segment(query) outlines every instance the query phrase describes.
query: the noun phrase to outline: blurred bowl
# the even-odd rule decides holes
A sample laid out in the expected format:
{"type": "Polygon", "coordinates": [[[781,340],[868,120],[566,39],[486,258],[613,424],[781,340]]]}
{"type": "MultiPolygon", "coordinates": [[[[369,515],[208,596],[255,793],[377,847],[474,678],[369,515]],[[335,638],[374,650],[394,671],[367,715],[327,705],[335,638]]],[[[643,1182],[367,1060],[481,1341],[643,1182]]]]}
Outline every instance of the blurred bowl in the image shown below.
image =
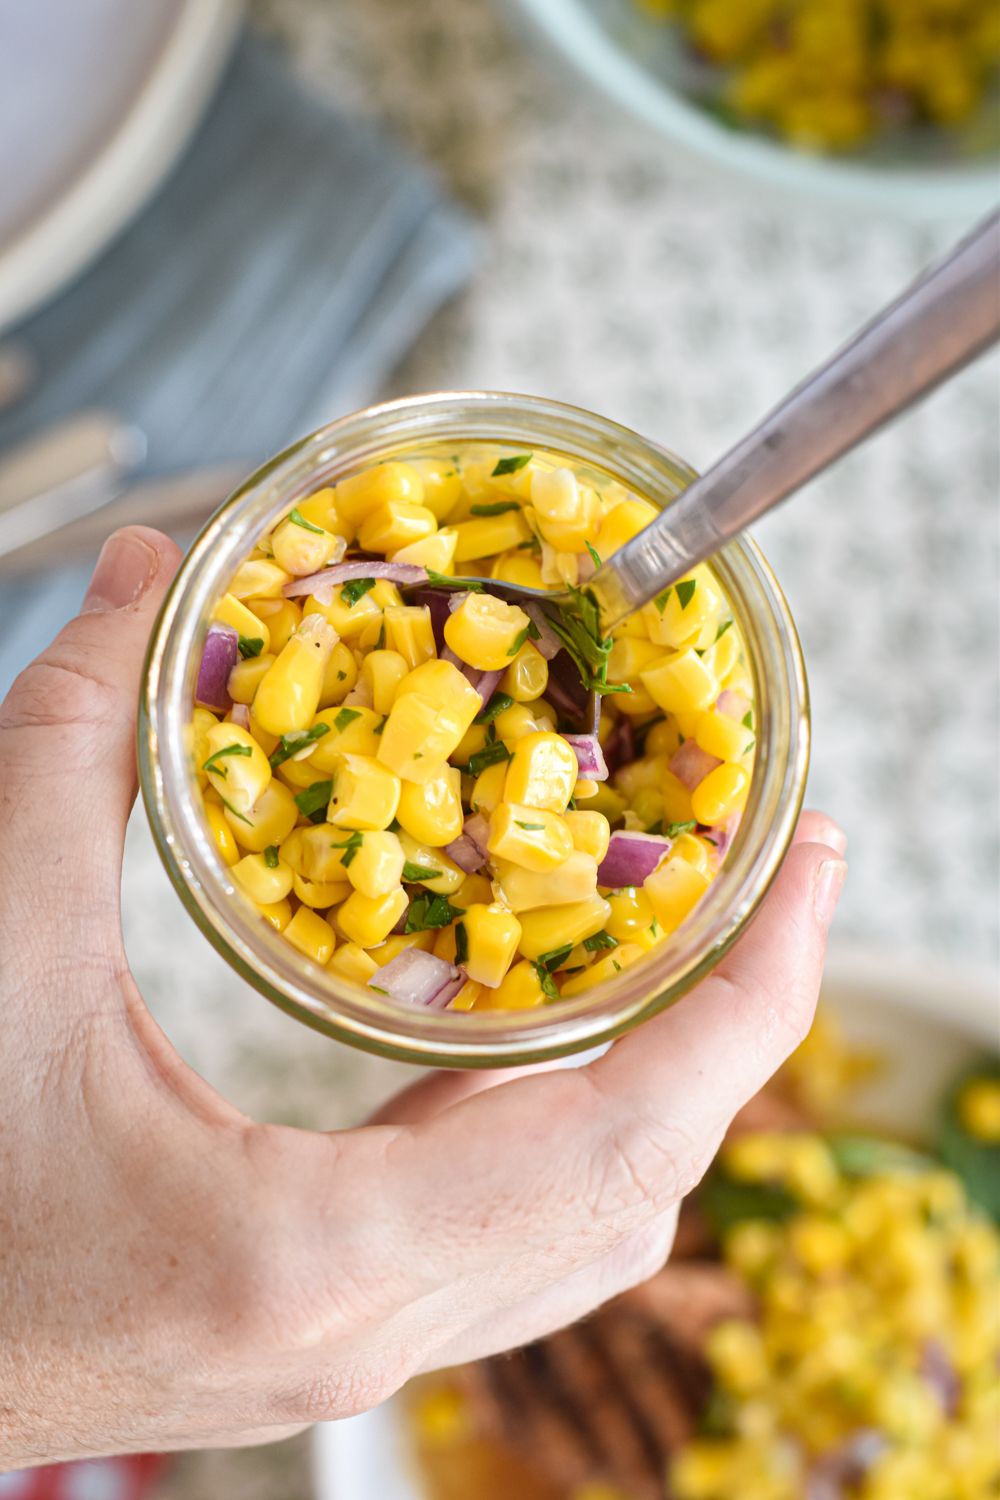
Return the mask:
{"type": "Polygon", "coordinates": [[[760,132],[735,128],[714,112],[705,90],[706,69],[693,60],[676,28],[645,16],[633,0],[510,0],[547,44],[600,92],[687,153],[710,158],[740,176],[766,182],[784,190],[905,217],[969,219],[988,210],[1000,194],[996,95],[989,95],[975,120],[954,131],[928,130],[882,140],[851,156],[809,155],[760,132]]]}

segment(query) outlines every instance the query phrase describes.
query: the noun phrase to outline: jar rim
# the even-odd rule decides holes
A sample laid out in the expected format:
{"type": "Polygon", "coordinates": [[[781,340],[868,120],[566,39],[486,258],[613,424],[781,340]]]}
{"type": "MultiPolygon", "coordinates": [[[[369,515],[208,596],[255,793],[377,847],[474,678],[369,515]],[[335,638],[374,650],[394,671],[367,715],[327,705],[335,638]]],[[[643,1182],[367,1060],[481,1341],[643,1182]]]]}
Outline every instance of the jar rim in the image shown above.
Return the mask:
{"type": "Polygon", "coordinates": [[[186,908],[217,951],[254,987],[295,1018],[342,1041],[394,1058],[437,1066],[494,1067],[542,1060],[602,1044],[678,999],[716,963],[758,908],[790,843],[803,799],[809,754],[808,688],[798,636],[784,595],[757,545],[746,535],[733,541],[711,560],[740,626],[754,678],[757,752],[748,800],[736,839],[705,896],[675,935],[640,963],[575,997],[532,1010],[458,1013],[406,1010],[310,962],[268,926],[238,892],[211,845],[189,769],[188,732],[197,662],[212,606],[256,537],[294,502],[357,467],[445,441],[531,443],[601,470],[653,504],[666,504],[697,476],[671,451],[604,417],[545,398],[500,392],[433,392],[380,403],[332,422],[287,447],[253,472],[209,519],[187,553],[161,608],[147,652],[137,723],[140,784],[158,853],[186,908]]]}

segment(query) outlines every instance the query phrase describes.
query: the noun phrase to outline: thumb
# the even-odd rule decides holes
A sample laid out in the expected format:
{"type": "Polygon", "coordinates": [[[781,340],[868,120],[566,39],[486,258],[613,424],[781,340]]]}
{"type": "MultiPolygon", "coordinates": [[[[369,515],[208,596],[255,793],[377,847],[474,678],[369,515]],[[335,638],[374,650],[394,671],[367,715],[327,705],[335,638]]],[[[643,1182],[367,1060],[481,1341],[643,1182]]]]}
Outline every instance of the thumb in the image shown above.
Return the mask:
{"type": "Polygon", "coordinates": [[[135,710],[146,643],[157,611],[181,556],[170,538],[144,527],[128,527],[113,534],[104,544],[78,616],[68,623],[46,650],[20,674],[0,708],[0,858],[4,869],[18,871],[17,893],[34,919],[54,905],[70,883],[90,907],[116,910],[124,834],[136,787],[134,739],[135,710]]]}

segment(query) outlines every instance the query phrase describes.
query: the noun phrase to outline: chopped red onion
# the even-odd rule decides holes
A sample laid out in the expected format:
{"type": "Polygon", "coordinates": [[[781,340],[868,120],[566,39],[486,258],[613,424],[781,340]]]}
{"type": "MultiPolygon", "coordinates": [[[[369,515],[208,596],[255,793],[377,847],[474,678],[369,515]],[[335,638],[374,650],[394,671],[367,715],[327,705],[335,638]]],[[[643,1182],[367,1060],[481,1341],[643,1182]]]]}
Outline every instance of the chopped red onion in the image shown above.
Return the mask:
{"type": "Polygon", "coordinates": [[[231,699],[227,689],[229,676],[239,657],[238,646],[239,637],[237,631],[228,625],[213,623],[209,628],[203,648],[195,692],[195,701],[199,705],[217,712],[227,712],[231,705],[231,699]]]}
{"type": "Polygon", "coordinates": [[[821,1455],[815,1460],[806,1479],[805,1500],[848,1500],[889,1445],[886,1435],[875,1429],[859,1429],[836,1448],[821,1455]]]}
{"type": "Polygon", "coordinates": [[[439,654],[439,659],[447,661],[458,668],[479,694],[484,705],[493,694],[503,674],[502,671],[485,671],[475,668],[462,660],[452,649],[444,645],[439,654]]]}
{"type": "Polygon", "coordinates": [[[439,659],[448,662],[456,667],[464,673],[468,670],[467,665],[450,647],[444,646],[439,653],[439,659]]]}
{"type": "Polygon", "coordinates": [[[562,651],[550,662],[548,682],[545,697],[556,709],[561,716],[581,726],[582,732],[593,733],[597,731],[601,700],[595,695],[591,695],[581,679],[579,668],[568,652],[562,651]]]}
{"type": "Polygon", "coordinates": [[[444,848],[445,852],[455,865],[467,873],[475,873],[487,863],[487,853],[486,846],[489,834],[488,822],[481,814],[474,814],[466,819],[462,835],[444,848]]]}
{"type": "Polygon", "coordinates": [[[741,720],[745,717],[752,707],[750,700],[743,694],[731,689],[725,689],[719,696],[716,703],[717,710],[725,716],[741,720]]]}
{"type": "Polygon", "coordinates": [[[609,772],[605,757],[596,734],[566,734],[562,736],[576,753],[578,764],[578,772],[580,777],[596,781],[603,781],[608,778],[609,772]]]}
{"type": "Polygon", "coordinates": [[[664,836],[617,830],[611,834],[608,850],[597,871],[597,885],[612,889],[619,889],[626,886],[639,886],[653,872],[670,849],[672,841],[664,836]]]}
{"type": "Polygon", "coordinates": [[[531,641],[535,648],[546,661],[552,660],[564,646],[553,630],[542,605],[534,601],[522,601],[521,606],[539,631],[538,639],[531,641]]]}
{"type": "Polygon", "coordinates": [[[687,739],[674,754],[668,763],[668,768],[689,790],[693,790],[722,761],[700,748],[693,739],[687,739]]]}
{"type": "Polygon", "coordinates": [[[635,759],[635,738],[631,718],[620,716],[602,748],[610,771],[614,772],[622,765],[630,764],[635,759]]]}
{"type": "Polygon", "coordinates": [[[958,1413],[961,1396],[961,1382],[946,1348],[939,1339],[932,1337],[926,1340],[921,1356],[920,1371],[946,1416],[952,1418],[958,1413]]]}
{"type": "Polygon", "coordinates": [[[480,673],[478,682],[473,684],[477,689],[484,705],[489,701],[496,689],[503,675],[503,670],[491,670],[480,673]]]}
{"type": "Polygon", "coordinates": [[[406,948],[368,980],[368,986],[387,995],[391,999],[399,1003],[439,1010],[444,1009],[462,987],[466,978],[463,971],[430,953],[416,947],[406,948]]]}
{"type": "MultiPolygon", "coordinates": [[[[250,713],[248,705],[240,703],[234,703],[229,716],[232,722],[242,728],[249,730],[250,726],[250,713]]],[[[311,753],[313,747],[310,745],[309,749],[311,753]]]]}
{"type": "Polygon", "coordinates": [[[410,585],[428,582],[426,568],[413,564],[366,560],[342,562],[326,568],[305,577],[291,580],[283,589],[284,596],[291,597],[312,593],[321,603],[331,604],[334,588],[354,579],[387,579],[397,584],[410,585]]]}
{"type": "Polygon", "coordinates": [[[716,846],[717,858],[721,861],[733,843],[741,821],[741,813],[736,812],[724,824],[713,829],[712,833],[716,846]]]}

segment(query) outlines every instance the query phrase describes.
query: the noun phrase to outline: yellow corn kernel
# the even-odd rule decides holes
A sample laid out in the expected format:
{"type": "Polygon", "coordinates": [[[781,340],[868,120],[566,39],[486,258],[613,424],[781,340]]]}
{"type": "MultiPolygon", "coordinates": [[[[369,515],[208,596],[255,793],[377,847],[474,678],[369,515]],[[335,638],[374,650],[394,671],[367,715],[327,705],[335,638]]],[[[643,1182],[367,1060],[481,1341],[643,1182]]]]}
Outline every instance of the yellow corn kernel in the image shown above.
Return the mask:
{"type": "Polygon", "coordinates": [[[544,539],[559,552],[581,553],[588,542],[592,543],[597,539],[602,519],[601,501],[591,488],[581,485],[572,470],[563,467],[548,471],[536,470],[532,476],[530,492],[538,527],[544,539]]]}
{"type": "Polygon", "coordinates": [[[498,987],[484,990],[475,1004],[475,1010],[516,1010],[532,1008],[544,1004],[546,998],[534,965],[526,960],[513,965],[504,977],[498,987]]]}
{"type": "Polygon", "coordinates": [[[359,706],[343,706],[318,713],[310,728],[314,729],[323,723],[328,726],[328,732],[317,739],[307,764],[316,770],[332,773],[338,766],[340,756],[347,754],[376,758],[380,741],[377,733],[382,721],[381,716],[372,709],[359,706]]]}
{"type": "Polygon", "coordinates": [[[429,606],[401,606],[385,609],[384,618],[387,647],[402,657],[410,670],[437,656],[429,606]]]}
{"type": "Polygon", "coordinates": [[[674,718],[670,717],[661,720],[650,729],[646,737],[644,750],[646,757],[655,757],[667,762],[680,747],[681,737],[674,718]]]}
{"type": "Polygon", "coordinates": [[[621,502],[605,515],[601,524],[597,548],[604,562],[659,515],[656,507],[648,502],[638,499],[629,499],[621,502]]]}
{"type": "Polygon", "coordinates": [[[548,684],[548,663],[530,642],[524,643],[511,663],[506,667],[499,688],[518,703],[532,702],[543,696],[548,684]]]}
{"type": "Polygon", "coordinates": [[[335,934],[330,924],[316,912],[304,906],[299,908],[284,931],[285,938],[309,959],[321,966],[328,965],[335,948],[335,934]]]}
{"type": "Polygon", "coordinates": [[[302,606],[294,599],[265,599],[248,600],[250,606],[268,626],[270,637],[270,654],[277,655],[284,648],[291,636],[300,625],[303,617],[302,606]]]}
{"type": "Polygon", "coordinates": [[[489,993],[483,986],[471,980],[467,980],[451,1001],[448,1008],[452,1010],[467,1012],[477,1008],[478,1003],[483,995],[489,993]]]}
{"type": "Polygon", "coordinates": [[[229,694],[234,702],[249,706],[253,701],[257,688],[275,660],[271,654],[262,654],[256,657],[238,661],[230,672],[227,685],[229,694]]]}
{"type": "Polygon", "coordinates": [[[578,778],[574,785],[572,796],[572,800],[577,802],[592,799],[600,789],[600,783],[590,778],[578,778]]]}
{"type": "Polygon", "coordinates": [[[191,720],[187,730],[186,737],[192,771],[201,787],[208,786],[208,774],[202,768],[209,754],[207,739],[208,731],[219,723],[217,716],[207,708],[197,705],[193,709],[191,720]]]}
{"type": "Polygon", "coordinates": [[[681,858],[707,877],[711,875],[711,858],[709,849],[703,839],[689,832],[674,837],[670,849],[671,857],[681,858]]]}
{"type": "Polygon", "coordinates": [[[703,567],[680,580],[642,610],[650,640],[659,645],[677,649],[688,645],[705,650],[713,644],[723,609],[723,600],[708,570],[703,567]]]}
{"type": "Polygon", "coordinates": [[[344,598],[344,585],[335,586],[328,604],[311,595],[306,599],[303,608],[306,615],[320,613],[339,637],[346,641],[355,641],[371,624],[380,629],[382,612],[372,590],[364,593],[352,603],[350,597],[344,598]]]}
{"type": "Polygon", "coordinates": [[[976,1140],[992,1145],[1000,1144],[1000,1079],[987,1077],[971,1078],[960,1090],[957,1100],[957,1114],[965,1131],[976,1140]]]}
{"type": "Polygon", "coordinates": [[[714,644],[704,652],[703,661],[719,682],[725,682],[731,672],[738,664],[741,649],[740,641],[735,629],[729,627],[723,635],[718,637],[714,644]]]}
{"type": "Polygon", "coordinates": [[[516,953],[521,933],[521,924],[515,916],[498,904],[470,904],[461,920],[467,941],[467,954],[463,965],[470,978],[481,984],[493,987],[498,986],[506,973],[516,953]]]}
{"type": "Polygon", "coordinates": [[[268,652],[270,644],[270,632],[267,624],[231,593],[225,593],[214,608],[212,619],[235,629],[240,636],[248,640],[261,640],[261,653],[268,652]]]}
{"type": "Polygon", "coordinates": [[[608,680],[615,683],[628,683],[635,687],[639,687],[639,673],[663,657],[662,649],[652,644],[649,640],[630,636],[615,640],[608,661],[608,680]]]}
{"type": "Polygon", "coordinates": [[[398,835],[405,861],[403,880],[419,883],[436,894],[452,895],[461,887],[466,878],[465,873],[446,856],[441,848],[434,848],[415,839],[404,830],[398,835]]]}
{"type": "Polygon", "coordinates": [[[360,527],[364,520],[384,506],[397,503],[422,504],[424,496],[424,486],[417,467],[408,463],[394,461],[373,466],[338,482],[335,489],[335,501],[338,514],[356,528],[360,527]]]}
{"type": "Polygon", "coordinates": [[[609,783],[602,783],[594,797],[590,799],[590,805],[587,809],[588,813],[598,812],[611,823],[616,823],[620,821],[627,807],[627,800],[616,787],[612,787],[609,783]]]}
{"type": "Polygon", "coordinates": [[[680,823],[695,821],[692,810],[691,793],[673,772],[664,770],[658,788],[663,801],[663,819],[665,824],[680,823]]]}
{"type": "Polygon", "coordinates": [[[325,823],[297,828],[281,842],[279,849],[281,859],[295,871],[313,883],[348,885],[347,872],[343,865],[345,837],[325,823]]]}
{"type": "Polygon", "coordinates": [[[484,874],[472,874],[467,876],[455,894],[453,905],[464,908],[476,903],[483,904],[490,904],[494,898],[491,883],[484,874]]]}
{"type": "Polygon", "coordinates": [[[378,966],[374,959],[355,942],[347,942],[337,948],[327,966],[329,971],[339,977],[363,986],[378,971],[378,966]]]}
{"type": "Polygon", "coordinates": [[[692,814],[698,822],[708,826],[715,826],[724,822],[740,807],[750,784],[749,773],[739,765],[723,764],[711,771],[691,793],[692,814]]]}
{"type": "Polygon", "coordinates": [[[718,697],[718,684],[694,649],[690,648],[662,659],[658,665],[643,670],[639,676],[645,689],[660,707],[668,712],[702,711],[708,708],[718,697]]]}
{"type": "Polygon", "coordinates": [[[422,539],[409,543],[391,554],[390,561],[418,565],[443,574],[450,574],[454,565],[457,534],[453,528],[445,528],[422,539]]]}
{"type": "Polygon", "coordinates": [[[505,762],[499,762],[483,770],[475,780],[469,798],[469,805],[474,813],[478,812],[488,817],[500,803],[503,797],[507,766],[505,762]]]}
{"type": "Polygon", "coordinates": [[[713,710],[700,715],[694,737],[698,746],[720,760],[730,762],[738,761],[749,743],[753,738],[752,732],[738,720],[713,710]]]}
{"type": "Polygon", "coordinates": [[[298,809],[288,788],[272,778],[252,807],[244,813],[238,813],[234,806],[224,808],[224,815],[237,842],[244,849],[257,854],[272,845],[281,843],[293,829],[298,816],[298,809]]]}
{"type": "Polygon", "coordinates": [[[432,848],[442,848],[460,836],[464,822],[461,793],[461,777],[458,768],[439,764],[436,773],[421,783],[403,781],[397,813],[400,824],[411,837],[432,848]]]}
{"type": "Polygon", "coordinates": [[[671,933],[683,922],[707,890],[710,882],[707,877],[684,859],[671,857],[646,879],[643,889],[648,897],[658,922],[665,933],[671,933]]]}
{"type": "Polygon", "coordinates": [[[487,849],[492,856],[533,871],[551,871],[564,862],[573,850],[572,837],[563,818],[549,811],[505,800],[499,804],[490,817],[487,849]]]}
{"type": "Polygon", "coordinates": [[[388,502],[370,515],[362,522],[359,531],[359,541],[363,550],[385,554],[399,550],[433,535],[438,526],[432,511],[420,504],[401,500],[388,502]]]}
{"type": "Polygon", "coordinates": [[[319,702],[319,709],[329,708],[341,704],[357,683],[358,675],[358,668],[350,648],[343,642],[338,642],[334,647],[326,665],[319,702]]]}
{"type": "Polygon", "coordinates": [[[574,848],[592,856],[598,864],[602,861],[607,852],[610,838],[610,827],[607,817],[600,813],[589,810],[569,810],[564,816],[564,820],[573,841],[574,848]]]}
{"type": "Polygon", "coordinates": [[[369,897],[358,891],[354,891],[336,912],[338,926],[348,939],[365,948],[370,948],[385,941],[398,921],[407,909],[408,899],[404,890],[400,887],[378,898],[369,897]]]}
{"type": "Polygon", "coordinates": [[[580,850],[572,850],[557,868],[542,871],[500,860],[495,863],[496,880],[505,901],[512,911],[519,914],[534,909],[581,902],[595,893],[597,885],[597,860],[592,855],[580,850]]]}
{"type": "Polygon", "coordinates": [[[533,709],[522,703],[514,703],[495,717],[494,724],[497,737],[512,751],[518,741],[528,735],[540,732],[540,727],[535,715],[537,708],[533,709]]]}
{"type": "Polygon", "coordinates": [[[578,775],[578,764],[575,752],[561,735],[547,732],[538,732],[519,739],[507,769],[504,796],[505,801],[533,809],[542,809],[560,813],[565,811],[572,796],[578,775]]]}
{"type": "Polygon", "coordinates": [[[317,882],[309,880],[297,872],[292,873],[292,892],[305,905],[313,909],[325,910],[339,905],[350,893],[351,887],[347,882],[317,882]]]}
{"type": "Polygon", "coordinates": [[[645,756],[620,767],[615,774],[616,787],[624,797],[632,800],[640,788],[647,787],[658,788],[661,779],[666,768],[666,762],[660,757],[645,756]]]}
{"type": "Polygon", "coordinates": [[[336,635],[322,615],[312,614],[305,617],[300,628],[290,639],[258,686],[253,705],[256,719],[267,732],[278,735],[309,728],[317,711],[323,686],[326,666],[336,644],[336,635]]]}
{"type": "Polygon", "coordinates": [[[400,685],[384,728],[378,753],[379,760],[407,781],[419,783],[432,778],[458,745],[481,707],[480,697],[457,667],[448,661],[433,660],[416,667],[400,685]]]}
{"type": "Polygon", "coordinates": [[[611,912],[608,902],[595,894],[580,902],[538,909],[524,913],[521,919],[522,932],[519,947],[526,958],[535,959],[546,953],[579,943],[603,929],[611,912]]]}
{"type": "Polygon", "coordinates": [[[292,908],[287,898],[277,902],[266,904],[257,904],[257,911],[278,933],[282,932],[287,928],[292,916],[292,908]]]}
{"type": "Polygon", "coordinates": [[[620,713],[627,718],[640,719],[648,718],[656,712],[657,704],[651,695],[641,685],[632,687],[632,692],[628,694],[622,694],[617,699],[617,705],[620,713]]]}
{"type": "MultiPolygon", "coordinates": [[[[282,762],[274,771],[275,778],[296,793],[314,784],[323,778],[317,775],[317,771],[308,758],[300,760],[293,757],[282,762]]],[[[307,752],[313,747],[306,743],[305,748],[307,752]]]]}
{"type": "Polygon", "coordinates": [[[354,845],[345,869],[351,885],[365,895],[374,899],[387,895],[401,884],[405,859],[402,845],[394,832],[378,831],[356,835],[360,842],[354,845]]]}
{"type": "Polygon", "coordinates": [[[490,594],[469,592],[449,616],[444,627],[444,636],[447,646],[460,658],[475,668],[486,671],[504,670],[518,653],[530,624],[529,617],[518,606],[508,604],[490,594]]]}
{"type": "Polygon", "coordinates": [[[249,726],[251,734],[265,755],[269,757],[279,745],[280,737],[271,734],[264,729],[257,720],[251,704],[249,712],[249,726]]]}
{"type": "Polygon", "coordinates": [[[537,558],[526,551],[506,553],[497,558],[491,567],[490,576],[495,579],[539,590],[544,587],[537,558]]]}
{"type": "Polygon", "coordinates": [[[414,458],[409,465],[420,477],[423,491],[421,502],[432,511],[440,524],[450,516],[461,496],[462,490],[462,480],[457,468],[449,458],[414,458]]]}
{"type": "Polygon", "coordinates": [[[218,794],[224,805],[228,804],[235,814],[246,816],[271,780],[271,770],[264,752],[247,730],[228,721],[208,727],[204,740],[206,755],[200,769],[206,773],[209,783],[218,794]]]}
{"type": "Polygon", "coordinates": [[[456,922],[436,931],[431,947],[431,951],[445,962],[452,964],[456,964],[457,948],[457,941],[456,922]]]}
{"type": "Polygon", "coordinates": [[[297,510],[306,520],[329,531],[334,531],[336,518],[335,505],[335,493],[332,487],[324,487],[306,498],[297,502],[297,510]]]}
{"type": "Polygon", "coordinates": [[[326,820],[336,827],[355,831],[384,830],[396,816],[400,801],[401,784],[398,777],[374,758],[362,755],[343,754],[333,775],[333,788],[326,820]]]}
{"type": "Polygon", "coordinates": [[[487,727],[473,723],[460,742],[453,753],[454,760],[461,766],[466,766],[471,756],[481,751],[487,743],[487,727]]]}
{"type": "Polygon", "coordinates": [[[252,902],[262,905],[269,905],[286,898],[292,888],[292,871],[279,860],[273,867],[269,865],[263,853],[249,853],[232,866],[232,874],[235,881],[252,902]]]}
{"type": "Polygon", "coordinates": [[[289,516],[279,523],[272,534],[271,543],[274,560],[288,573],[298,577],[304,577],[323,568],[337,554],[343,555],[344,545],[342,539],[310,521],[297,509],[293,509],[289,516]]]}
{"type": "Polygon", "coordinates": [[[624,943],[589,966],[583,973],[571,975],[560,984],[560,991],[563,996],[568,998],[585,991],[596,985],[612,979],[619,973],[644,956],[646,949],[635,943],[624,943]]]}
{"type": "Polygon", "coordinates": [[[229,593],[241,602],[249,598],[282,600],[284,586],[291,581],[291,575],[276,563],[266,559],[254,559],[243,562],[237,570],[230,584],[229,593]]]}
{"type": "Polygon", "coordinates": [[[523,514],[518,510],[491,517],[476,517],[455,525],[456,539],[455,564],[492,557],[499,553],[516,549],[523,542],[529,540],[532,534],[523,514]]]}
{"type": "Polygon", "coordinates": [[[647,830],[661,823],[663,819],[663,799],[661,793],[653,787],[641,787],[635,794],[632,804],[632,810],[642,829],[647,830]]]}
{"type": "Polygon", "coordinates": [[[407,659],[397,651],[378,649],[369,653],[364,657],[361,667],[361,680],[369,686],[375,712],[383,716],[388,715],[393,705],[397,690],[409,671],[407,659]]]}
{"type": "Polygon", "coordinates": [[[636,941],[637,936],[652,925],[655,915],[650,898],[642,887],[625,887],[608,893],[607,900],[611,909],[611,913],[605,926],[609,934],[619,942],[636,941]]]}
{"type": "Polygon", "coordinates": [[[228,866],[234,866],[240,857],[239,850],[221,804],[205,800],[204,809],[212,840],[223,862],[228,866]]]}

